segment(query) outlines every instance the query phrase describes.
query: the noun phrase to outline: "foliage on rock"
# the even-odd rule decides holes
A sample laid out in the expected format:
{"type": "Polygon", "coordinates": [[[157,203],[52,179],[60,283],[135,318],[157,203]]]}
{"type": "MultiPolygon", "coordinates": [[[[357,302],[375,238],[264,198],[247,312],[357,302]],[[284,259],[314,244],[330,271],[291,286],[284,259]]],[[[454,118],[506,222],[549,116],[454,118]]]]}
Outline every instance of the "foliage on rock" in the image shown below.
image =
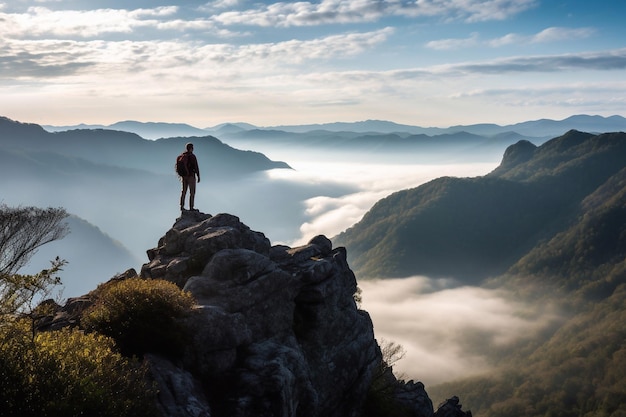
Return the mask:
{"type": "Polygon", "coordinates": [[[138,277],[124,280],[109,282],[100,286],[95,292],[95,303],[82,317],[82,326],[87,330],[96,331],[113,338],[124,355],[142,355],[149,352],[153,353],[176,354],[182,350],[186,337],[185,327],[181,324],[181,320],[191,313],[195,301],[188,292],[181,291],[174,283],[162,280],[145,280],[138,277]]]}
{"type": "Polygon", "coordinates": [[[146,369],[136,362],[125,358],[115,351],[114,342],[105,336],[94,334],[88,334],[72,329],[38,333],[32,338],[31,325],[26,319],[0,325],[0,415],[8,417],[63,417],[87,415],[91,417],[146,417],[155,415],[154,398],[155,393],[146,379],[146,369]]]}

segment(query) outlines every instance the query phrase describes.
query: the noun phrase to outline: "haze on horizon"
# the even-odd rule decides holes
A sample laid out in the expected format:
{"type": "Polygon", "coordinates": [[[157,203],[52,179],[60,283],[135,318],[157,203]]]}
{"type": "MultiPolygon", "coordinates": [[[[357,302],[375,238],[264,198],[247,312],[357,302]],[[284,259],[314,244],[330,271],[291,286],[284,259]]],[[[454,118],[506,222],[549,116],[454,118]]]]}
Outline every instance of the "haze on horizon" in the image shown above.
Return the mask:
{"type": "Polygon", "coordinates": [[[508,124],[544,118],[561,119],[573,114],[622,115],[626,102],[626,30],[622,21],[626,3],[604,0],[594,2],[533,0],[459,1],[365,1],[332,0],[289,2],[139,0],[131,4],[120,1],[21,0],[12,2],[0,1],[0,92],[0,114],[18,121],[50,125],[107,124],[127,120],[187,123],[202,128],[226,122],[247,122],[263,126],[377,119],[412,125],[445,127],[457,124],[489,123],[508,124]]]}

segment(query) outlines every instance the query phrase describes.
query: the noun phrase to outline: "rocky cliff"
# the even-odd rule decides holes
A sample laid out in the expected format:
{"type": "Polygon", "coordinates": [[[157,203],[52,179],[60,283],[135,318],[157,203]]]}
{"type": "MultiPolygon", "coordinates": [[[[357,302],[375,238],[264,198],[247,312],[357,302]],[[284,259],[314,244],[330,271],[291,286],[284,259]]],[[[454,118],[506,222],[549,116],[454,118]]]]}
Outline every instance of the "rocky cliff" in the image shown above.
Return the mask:
{"type": "MultiPolygon", "coordinates": [[[[222,414],[232,416],[357,416],[365,397],[375,369],[381,358],[368,313],[357,309],[353,296],[356,291],[356,281],[347,264],[345,250],[332,248],[329,239],[319,236],[305,246],[293,249],[283,246],[271,247],[268,239],[261,233],[252,231],[233,216],[224,214],[213,217],[202,213],[186,212],[149,253],[150,262],[142,267],[141,276],[145,278],[162,278],[175,282],[197,299],[199,314],[192,317],[193,341],[183,359],[183,366],[174,373],[170,364],[155,367],[158,377],[170,391],[162,403],[169,415],[180,415],[179,411],[193,404],[204,407],[208,416],[213,402],[218,403],[222,414]],[[202,380],[208,388],[208,401],[188,396],[194,379],[202,380]],[[192,370],[193,378],[187,381],[185,369],[192,370]],[[181,403],[182,397],[193,401],[181,403]]],[[[197,386],[197,392],[205,391],[204,387],[197,386]]]]}
{"type": "MultiPolygon", "coordinates": [[[[170,417],[207,417],[211,416],[246,417],[351,417],[397,415],[423,417],[458,415],[470,415],[447,403],[436,413],[422,383],[398,381],[383,360],[368,313],[359,309],[354,298],[357,288],[355,276],[348,266],[344,247],[333,248],[328,238],[319,235],[302,247],[272,246],[262,233],[253,231],[236,217],[228,214],[211,215],[187,210],[148,253],[149,262],[143,265],[139,276],[145,279],[163,279],[173,282],[193,295],[197,303],[194,313],[183,320],[190,336],[181,355],[172,358],[150,353],[144,356],[158,388],[158,404],[164,415],[170,417]],[[372,413],[372,386],[384,392],[386,402],[404,414],[372,413]]],[[[69,300],[47,327],[55,328],[80,321],[80,313],[92,303],[88,296],[69,300]]],[[[135,277],[135,271],[130,270],[113,280],[135,277]]]]}

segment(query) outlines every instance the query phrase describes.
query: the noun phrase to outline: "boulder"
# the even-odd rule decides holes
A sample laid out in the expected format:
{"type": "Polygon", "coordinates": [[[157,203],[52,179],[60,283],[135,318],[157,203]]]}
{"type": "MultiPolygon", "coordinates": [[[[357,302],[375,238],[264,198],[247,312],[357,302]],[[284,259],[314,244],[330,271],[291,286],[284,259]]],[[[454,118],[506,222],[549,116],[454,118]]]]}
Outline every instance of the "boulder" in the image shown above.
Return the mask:
{"type": "MultiPolygon", "coordinates": [[[[173,282],[192,294],[197,302],[195,313],[184,321],[192,337],[180,362],[183,369],[189,370],[191,376],[204,384],[207,403],[198,409],[200,397],[170,394],[163,409],[185,410],[189,404],[172,405],[172,400],[193,398],[193,410],[217,410],[217,414],[234,417],[261,416],[305,416],[346,417],[359,416],[374,373],[381,360],[381,352],[374,338],[372,322],[367,312],[358,309],[354,297],[357,287],[356,280],[347,263],[345,248],[333,248],[329,238],[318,236],[302,247],[272,246],[262,233],[253,231],[234,216],[226,214],[212,216],[196,212],[185,212],[159,241],[159,246],[148,251],[149,262],[142,266],[140,276],[144,278],[162,278],[173,282]]],[[[179,373],[167,377],[167,367],[161,366],[158,381],[181,380],[179,373]]],[[[182,412],[173,415],[188,416],[182,412]]]]}

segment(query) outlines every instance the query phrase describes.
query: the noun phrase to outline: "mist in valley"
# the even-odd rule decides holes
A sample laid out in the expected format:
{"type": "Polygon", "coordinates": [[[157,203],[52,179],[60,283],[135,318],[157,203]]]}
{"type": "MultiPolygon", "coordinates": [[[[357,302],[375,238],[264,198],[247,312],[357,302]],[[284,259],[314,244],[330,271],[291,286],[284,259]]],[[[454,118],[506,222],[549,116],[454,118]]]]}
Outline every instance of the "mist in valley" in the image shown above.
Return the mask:
{"type": "MultiPolygon", "coordinates": [[[[254,149],[273,159],[287,162],[292,169],[276,169],[230,178],[203,175],[197,188],[196,207],[209,214],[229,213],[237,216],[252,229],[263,232],[273,244],[301,245],[320,233],[332,237],[353,225],[379,200],[396,191],[415,187],[441,176],[469,177],[485,175],[499,164],[501,156],[487,155],[479,161],[465,162],[461,159],[423,153],[412,162],[407,154],[395,164],[392,155],[383,154],[376,160],[356,154],[334,152],[328,159],[322,153],[294,151],[286,148],[254,149]]],[[[499,292],[476,287],[460,286],[454,282],[423,277],[402,279],[358,280],[362,293],[362,308],[372,315],[376,337],[401,344],[407,353],[395,366],[396,372],[428,384],[435,384],[490,370],[490,353],[537,331],[557,316],[550,311],[542,314],[526,305],[514,302],[499,292]]],[[[146,250],[154,247],[180,214],[178,206],[180,184],[172,169],[172,175],[160,174],[134,178],[72,178],[62,187],[51,187],[43,177],[41,182],[27,183],[1,182],[4,204],[16,205],[61,206],[81,220],[70,219],[71,229],[84,228],[83,220],[99,230],[115,244],[128,251],[115,254],[105,252],[84,232],[73,231],[63,241],[51,243],[37,254],[29,266],[32,271],[47,267],[50,259],[57,255],[70,261],[61,275],[64,285],[63,297],[72,297],[84,294],[117,273],[132,267],[138,270],[147,260],[146,250]],[[68,256],[62,252],[70,246],[80,245],[83,249],[68,256]]],[[[199,159],[201,172],[206,161],[199,159]]]]}
{"type": "Polygon", "coordinates": [[[394,373],[408,379],[421,380],[427,387],[454,380],[487,373],[496,366],[501,355],[520,345],[536,339],[542,331],[563,321],[562,314],[555,306],[545,302],[537,303],[522,300],[503,290],[461,285],[458,281],[417,276],[404,278],[367,280],[358,282],[361,293],[361,307],[369,313],[372,319],[377,340],[396,343],[403,347],[405,355],[394,364],[394,373]]]}

